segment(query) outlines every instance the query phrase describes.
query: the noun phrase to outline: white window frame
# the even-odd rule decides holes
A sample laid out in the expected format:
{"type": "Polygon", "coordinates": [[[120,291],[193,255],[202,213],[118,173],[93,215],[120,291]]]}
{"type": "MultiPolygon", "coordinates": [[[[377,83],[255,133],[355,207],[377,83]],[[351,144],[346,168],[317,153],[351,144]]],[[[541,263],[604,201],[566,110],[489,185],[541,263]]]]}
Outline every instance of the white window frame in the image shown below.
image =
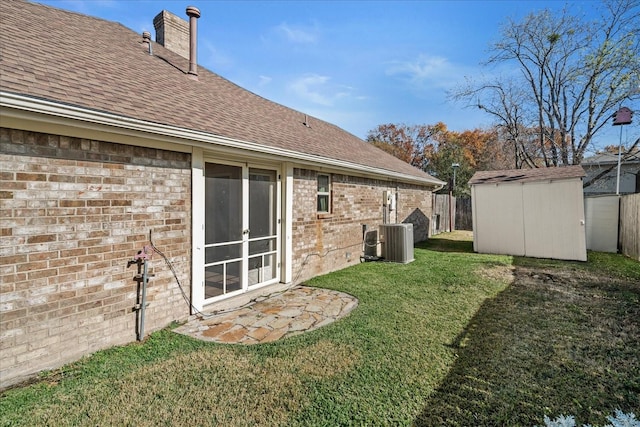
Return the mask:
{"type": "Polygon", "coordinates": [[[332,199],[331,194],[332,184],[331,175],[324,173],[318,173],[316,179],[316,205],[318,214],[330,214],[332,210],[332,199]],[[320,177],[327,177],[327,192],[322,192],[318,189],[320,177]],[[327,210],[325,211],[319,209],[319,205],[320,205],[319,201],[321,196],[323,197],[327,196],[327,210]]]}

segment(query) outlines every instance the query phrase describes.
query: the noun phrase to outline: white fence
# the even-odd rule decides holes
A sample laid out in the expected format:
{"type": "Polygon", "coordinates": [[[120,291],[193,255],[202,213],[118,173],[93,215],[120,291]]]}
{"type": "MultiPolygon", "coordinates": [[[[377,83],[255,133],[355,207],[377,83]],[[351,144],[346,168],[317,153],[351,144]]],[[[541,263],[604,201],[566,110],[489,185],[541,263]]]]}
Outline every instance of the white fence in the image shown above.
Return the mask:
{"type": "Polygon", "coordinates": [[[620,253],[640,261],[640,193],[621,196],[612,195],[589,197],[585,197],[585,216],[587,249],[596,251],[620,253]]]}

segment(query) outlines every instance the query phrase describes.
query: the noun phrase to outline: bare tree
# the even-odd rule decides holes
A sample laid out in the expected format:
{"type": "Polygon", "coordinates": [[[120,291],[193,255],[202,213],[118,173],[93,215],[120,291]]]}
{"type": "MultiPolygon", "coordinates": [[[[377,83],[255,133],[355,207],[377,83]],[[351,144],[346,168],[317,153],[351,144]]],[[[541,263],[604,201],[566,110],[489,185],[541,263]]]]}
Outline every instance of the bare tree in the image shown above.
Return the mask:
{"type": "Polygon", "coordinates": [[[596,22],[586,22],[583,18],[572,15],[567,8],[556,14],[546,10],[528,15],[522,22],[507,21],[502,30],[501,39],[491,47],[491,55],[485,65],[516,64],[519,74],[510,78],[469,84],[452,94],[455,99],[466,99],[469,105],[477,105],[495,117],[511,137],[520,161],[516,161],[516,167],[550,166],[579,164],[596,134],[603,128],[622,102],[640,99],[640,93],[630,90],[631,83],[640,76],[640,0],[605,0],[602,4],[602,18],[596,22]],[[519,151],[525,149],[520,143],[519,126],[537,129],[538,159],[535,153],[519,151]]]}
{"type": "Polygon", "coordinates": [[[460,88],[455,96],[458,98],[477,99],[477,107],[492,115],[497,121],[498,133],[505,146],[505,151],[513,155],[515,168],[521,168],[525,166],[532,168],[536,166],[534,151],[529,146],[528,130],[527,126],[529,122],[525,108],[525,94],[515,81],[506,79],[484,83],[478,86],[474,86],[473,82],[469,82],[464,86],[460,88]]]}

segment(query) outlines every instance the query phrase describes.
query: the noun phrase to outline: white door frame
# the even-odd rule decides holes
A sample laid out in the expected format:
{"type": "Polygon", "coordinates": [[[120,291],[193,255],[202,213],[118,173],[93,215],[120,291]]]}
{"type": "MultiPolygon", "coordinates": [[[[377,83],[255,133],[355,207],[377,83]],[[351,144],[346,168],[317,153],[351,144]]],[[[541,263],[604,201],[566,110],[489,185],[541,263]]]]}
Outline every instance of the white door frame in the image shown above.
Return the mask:
{"type": "Polygon", "coordinates": [[[192,155],[192,214],[193,222],[192,247],[193,251],[192,274],[192,310],[202,310],[205,305],[237,296],[252,290],[280,282],[282,277],[281,267],[283,255],[282,234],[284,230],[282,223],[282,195],[281,164],[276,163],[240,162],[229,161],[205,154],[202,149],[194,148],[192,155]],[[250,202],[249,197],[249,169],[260,169],[274,171],[276,176],[276,192],[274,201],[276,212],[276,258],[274,268],[275,278],[250,286],[248,284],[249,237],[248,232],[243,234],[242,257],[242,282],[239,290],[231,292],[211,298],[205,300],[205,277],[204,273],[205,257],[205,189],[205,163],[212,163],[238,167],[242,168],[242,229],[248,231],[250,202]]]}

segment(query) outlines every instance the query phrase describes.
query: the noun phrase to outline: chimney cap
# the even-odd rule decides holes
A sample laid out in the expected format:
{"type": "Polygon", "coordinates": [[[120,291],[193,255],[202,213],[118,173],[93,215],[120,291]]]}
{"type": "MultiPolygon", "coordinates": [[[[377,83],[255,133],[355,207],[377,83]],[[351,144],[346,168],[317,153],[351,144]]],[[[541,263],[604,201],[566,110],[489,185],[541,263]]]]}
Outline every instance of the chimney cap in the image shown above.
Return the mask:
{"type": "Polygon", "coordinates": [[[197,7],[193,6],[188,6],[186,9],[186,13],[189,17],[193,17],[198,18],[201,16],[200,10],[197,7]]]}

